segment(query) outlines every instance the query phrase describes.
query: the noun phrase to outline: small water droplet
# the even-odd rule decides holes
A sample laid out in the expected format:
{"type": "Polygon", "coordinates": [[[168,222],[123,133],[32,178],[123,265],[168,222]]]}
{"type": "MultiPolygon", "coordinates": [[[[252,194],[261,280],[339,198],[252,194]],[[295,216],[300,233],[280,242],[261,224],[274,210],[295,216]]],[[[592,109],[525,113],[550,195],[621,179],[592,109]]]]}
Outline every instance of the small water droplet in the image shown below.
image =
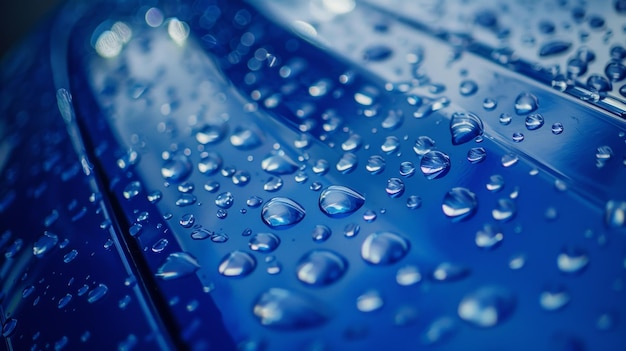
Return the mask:
{"type": "Polygon", "coordinates": [[[248,244],[251,250],[260,252],[264,253],[268,253],[274,251],[278,247],[280,243],[280,239],[275,235],[271,233],[258,233],[251,237],[248,244]]]}
{"type": "Polygon", "coordinates": [[[482,105],[483,107],[486,111],[490,111],[494,110],[497,106],[497,102],[495,99],[491,98],[485,98],[482,105]]]}
{"type": "Polygon", "coordinates": [[[387,184],[385,190],[388,196],[392,198],[400,197],[404,192],[405,188],[404,182],[401,179],[397,178],[391,178],[387,180],[387,184]]]}
{"type": "Polygon", "coordinates": [[[560,271],[564,273],[571,274],[576,274],[581,272],[588,266],[589,260],[587,253],[583,250],[575,247],[568,246],[563,249],[557,257],[557,265],[560,271]]]}
{"type": "Polygon", "coordinates": [[[510,124],[512,120],[512,116],[508,113],[501,113],[499,117],[499,123],[503,125],[508,125],[510,124]]]}
{"type": "Polygon", "coordinates": [[[314,165],[313,164],[312,171],[316,174],[322,175],[324,174],[328,171],[329,167],[329,162],[324,159],[318,159],[314,165]]]}
{"type": "Polygon", "coordinates": [[[450,169],[451,164],[450,159],[448,155],[442,152],[437,150],[433,150],[423,155],[422,159],[420,161],[420,168],[425,177],[430,180],[444,177],[448,173],[450,169]]]}
{"type": "Polygon", "coordinates": [[[455,221],[461,221],[469,218],[477,211],[478,203],[476,195],[468,189],[460,187],[456,187],[447,192],[442,203],[442,209],[445,215],[455,221]]]}
{"type": "Polygon", "coordinates": [[[327,215],[334,218],[343,217],[351,214],[358,210],[364,204],[365,199],[362,195],[347,187],[334,185],[330,186],[320,193],[319,200],[319,208],[327,215]]]}
{"type": "Polygon", "coordinates": [[[162,238],[158,240],[152,245],[152,246],[151,250],[156,253],[160,253],[161,252],[166,248],[169,243],[168,239],[162,238]]]}
{"type": "Polygon", "coordinates": [[[544,124],[544,120],[543,116],[539,113],[534,113],[529,115],[528,115],[525,120],[525,125],[528,130],[535,130],[541,128],[544,124]]]}
{"type": "Polygon", "coordinates": [[[298,279],[305,284],[316,286],[325,286],[333,283],[343,276],[347,268],[347,261],[343,257],[336,253],[328,250],[313,250],[303,256],[300,260],[296,269],[298,279]]]}
{"type": "Polygon", "coordinates": [[[426,329],[421,336],[422,343],[427,345],[440,344],[451,338],[456,332],[458,328],[456,322],[452,318],[446,317],[441,317],[436,319],[427,326],[426,329]]]}
{"type": "Polygon", "coordinates": [[[616,82],[622,81],[626,76],[626,66],[618,62],[610,62],[606,65],[605,70],[605,74],[611,81],[616,82]]]}
{"type": "Polygon", "coordinates": [[[260,197],[254,196],[252,196],[246,200],[246,203],[248,207],[255,208],[259,207],[262,203],[263,201],[260,197]]]}
{"type": "Polygon", "coordinates": [[[512,138],[514,142],[521,142],[523,141],[525,137],[523,133],[518,132],[514,132],[516,133],[513,133],[512,138]]]}
{"type": "Polygon", "coordinates": [[[18,323],[18,320],[14,318],[10,318],[8,319],[7,319],[3,326],[2,331],[2,336],[6,338],[12,336],[15,330],[18,323]]]}
{"type": "Polygon", "coordinates": [[[313,230],[312,233],[312,237],[313,241],[318,242],[323,242],[327,240],[331,235],[331,231],[330,228],[324,225],[316,225],[313,230]]]}
{"type": "Polygon", "coordinates": [[[459,90],[460,94],[463,96],[469,96],[473,95],[477,92],[478,88],[478,85],[472,80],[464,80],[460,83],[459,90]]]}
{"type": "Polygon", "coordinates": [[[407,198],[406,206],[410,209],[416,209],[420,208],[422,204],[422,198],[416,195],[412,195],[407,198]]]}
{"type": "Polygon", "coordinates": [[[235,147],[242,150],[250,150],[255,148],[261,145],[262,140],[258,133],[250,129],[238,126],[234,129],[233,133],[230,137],[230,143],[235,147]]]}
{"type": "Polygon", "coordinates": [[[452,143],[456,145],[463,144],[483,134],[483,122],[478,116],[470,112],[466,113],[457,113],[459,112],[453,114],[450,122],[450,131],[452,138],[452,143]]]}
{"type": "Polygon", "coordinates": [[[397,137],[393,136],[389,136],[387,137],[386,137],[382,145],[381,146],[381,151],[386,152],[384,153],[390,154],[395,152],[399,149],[400,141],[397,137]]]}
{"type": "Polygon", "coordinates": [[[470,273],[470,269],[462,265],[449,262],[444,262],[439,264],[432,273],[432,278],[437,281],[444,282],[450,282],[460,280],[466,278],[470,273]]]}
{"type": "Polygon", "coordinates": [[[355,169],[357,165],[358,161],[358,159],[356,155],[352,153],[345,153],[339,160],[336,165],[336,169],[341,173],[345,174],[349,173],[355,169]]]}
{"type": "Polygon", "coordinates": [[[138,181],[132,181],[124,188],[123,193],[124,199],[125,197],[128,201],[129,200],[135,197],[140,193],[141,189],[141,183],[138,181]]]}
{"type": "Polygon", "coordinates": [[[271,198],[263,207],[261,215],[263,222],[272,228],[280,229],[289,227],[296,224],[302,220],[306,213],[303,207],[294,201],[288,198],[281,197],[271,198]]]}
{"type": "Polygon", "coordinates": [[[225,209],[231,208],[234,202],[234,196],[229,192],[223,192],[217,196],[215,200],[215,204],[219,207],[225,209]]]}
{"type": "Polygon", "coordinates": [[[538,101],[536,96],[530,93],[525,92],[520,94],[516,98],[514,107],[517,114],[520,115],[528,114],[535,111],[538,107],[538,101]]]}
{"type": "Polygon", "coordinates": [[[482,162],[486,157],[486,151],[484,148],[480,147],[475,147],[468,150],[467,156],[467,160],[472,164],[474,164],[482,162]]]}
{"type": "Polygon", "coordinates": [[[195,134],[195,137],[198,142],[203,145],[216,143],[223,139],[226,133],[227,127],[227,123],[213,123],[209,124],[206,124],[199,129],[195,134]]]}
{"type": "Polygon", "coordinates": [[[417,266],[411,265],[406,265],[406,266],[399,268],[396,274],[396,281],[399,285],[404,286],[410,286],[418,283],[422,280],[422,276],[417,266]]]}
{"type": "Polygon", "coordinates": [[[223,161],[220,155],[215,152],[204,152],[201,154],[201,158],[197,166],[199,172],[206,175],[210,175],[214,174],[219,170],[222,165],[223,161]]]}
{"type": "Polygon", "coordinates": [[[560,309],[564,307],[568,304],[570,300],[570,296],[566,289],[562,286],[558,285],[554,285],[549,287],[543,291],[540,295],[539,300],[541,306],[544,310],[551,311],[555,311],[560,309]]]}
{"type": "Polygon", "coordinates": [[[57,235],[51,232],[45,231],[43,235],[34,243],[33,248],[33,252],[34,256],[38,257],[42,257],[52,250],[57,244],[59,239],[57,235]]]}
{"type": "Polygon", "coordinates": [[[610,200],[606,203],[605,208],[604,221],[606,225],[610,228],[620,228],[626,226],[626,201],[610,200]]]}
{"type": "Polygon", "coordinates": [[[108,287],[104,284],[99,284],[87,294],[87,301],[90,303],[94,303],[100,300],[106,295],[108,291],[108,287]]]}
{"type": "Polygon", "coordinates": [[[400,260],[408,253],[410,246],[409,241],[402,237],[392,232],[376,232],[367,236],[363,242],[361,248],[361,257],[368,263],[376,265],[390,265],[400,260]]]}
{"type": "Polygon", "coordinates": [[[179,224],[184,228],[190,228],[195,223],[195,219],[194,215],[190,213],[187,213],[182,215],[179,221],[179,224]]]}
{"type": "Polygon", "coordinates": [[[493,327],[499,324],[510,317],[513,313],[516,306],[516,299],[509,291],[501,287],[495,286],[487,286],[478,289],[468,294],[463,298],[458,307],[458,314],[461,319],[473,325],[484,328],[493,327]]]}
{"type": "Polygon", "coordinates": [[[172,157],[165,161],[161,169],[161,174],[164,179],[169,182],[174,183],[178,183],[183,181],[192,173],[193,167],[191,162],[188,157],[182,154],[180,154],[172,157]]]}
{"type": "Polygon", "coordinates": [[[514,154],[506,154],[502,156],[501,161],[502,166],[506,168],[510,167],[516,164],[519,160],[518,156],[514,154]]]}
{"type": "Polygon", "coordinates": [[[553,124],[551,128],[553,134],[558,135],[562,133],[564,129],[563,125],[561,123],[557,122],[553,124]]]}
{"type": "Polygon", "coordinates": [[[301,295],[289,290],[277,288],[272,288],[261,294],[254,304],[253,313],[258,319],[261,325],[282,330],[295,330],[311,328],[325,323],[328,319],[326,307],[319,302],[305,295],[301,295]]]}
{"type": "Polygon", "coordinates": [[[154,191],[147,195],[147,197],[148,201],[152,204],[154,204],[160,201],[162,197],[162,193],[161,192],[157,190],[158,191],[154,191]]]}
{"type": "Polygon", "coordinates": [[[68,263],[74,260],[78,255],[78,251],[74,249],[64,255],[63,259],[64,263],[68,263]]]}
{"type": "Polygon", "coordinates": [[[169,255],[161,266],[157,270],[156,277],[166,280],[179,278],[193,274],[200,266],[196,259],[186,252],[176,252],[169,255]]]}
{"type": "Polygon", "coordinates": [[[285,153],[280,152],[268,155],[261,163],[261,168],[265,171],[271,174],[278,175],[290,174],[295,172],[298,168],[298,165],[284,154],[285,153]]]}
{"type": "Polygon", "coordinates": [[[71,301],[73,297],[72,295],[68,293],[63,297],[60,299],[59,300],[57,305],[58,309],[62,309],[66,307],[71,301]]]}
{"type": "Polygon", "coordinates": [[[540,47],[538,55],[541,57],[547,57],[561,54],[569,50],[573,43],[562,41],[556,40],[547,42],[540,47]]]}
{"type": "Polygon", "coordinates": [[[368,160],[366,166],[366,170],[372,174],[378,174],[382,172],[385,168],[385,164],[386,164],[385,160],[382,156],[378,155],[373,155],[368,158],[368,160]]]}
{"type": "Polygon", "coordinates": [[[413,147],[414,152],[419,156],[422,156],[431,151],[435,146],[435,141],[431,138],[427,136],[421,136],[417,138],[413,147]]]}
{"type": "Polygon", "coordinates": [[[492,211],[492,216],[495,220],[502,221],[508,221],[512,219],[515,215],[517,211],[515,203],[510,199],[506,198],[502,198],[497,201],[496,207],[492,211]]]}
{"type": "Polygon", "coordinates": [[[362,139],[360,135],[356,134],[353,134],[348,137],[348,139],[341,144],[341,147],[343,151],[354,151],[359,149],[361,145],[362,141],[362,139]]]}
{"type": "Polygon", "coordinates": [[[373,62],[378,62],[383,61],[387,59],[391,56],[393,52],[391,48],[385,45],[374,45],[367,47],[364,51],[362,56],[364,61],[373,62]]]}
{"type": "Polygon", "coordinates": [[[411,177],[415,172],[415,167],[413,163],[409,161],[405,161],[400,164],[399,171],[400,175],[404,177],[411,177]]]}
{"type": "Polygon", "coordinates": [[[281,178],[277,176],[272,176],[267,179],[267,180],[263,187],[264,190],[270,192],[275,192],[281,189],[284,183],[283,182],[282,178],[281,178]]]}
{"type": "Polygon", "coordinates": [[[357,297],[356,305],[357,303],[357,309],[362,312],[372,312],[377,310],[383,307],[384,302],[380,294],[377,290],[371,290],[364,293],[357,297]]]}
{"type": "Polygon", "coordinates": [[[589,89],[594,92],[600,93],[604,93],[608,92],[612,90],[612,85],[610,81],[605,77],[597,74],[593,74],[588,77],[586,84],[589,89]]]}
{"type": "Polygon", "coordinates": [[[360,227],[358,224],[354,223],[348,223],[344,228],[344,233],[345,237],[350,238],[354,237],[355,236],[359,233],[360,229],[360,227]]]}

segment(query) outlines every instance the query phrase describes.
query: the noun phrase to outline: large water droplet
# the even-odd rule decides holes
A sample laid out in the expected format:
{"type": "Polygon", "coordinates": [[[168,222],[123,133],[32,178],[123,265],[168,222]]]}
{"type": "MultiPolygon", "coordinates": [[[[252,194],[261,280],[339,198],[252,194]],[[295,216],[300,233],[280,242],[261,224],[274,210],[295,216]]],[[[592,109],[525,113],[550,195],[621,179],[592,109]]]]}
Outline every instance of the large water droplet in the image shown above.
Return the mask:
{"type": "Polygon", "coordinates": [[[255,269],[256,265],[256,261],[254,257],[250,254],[242,251],[233,251],[225,256],[221,261],[218,267],[219,273],[225,276],[230,277],[241,277],[245,276],[249,274],[255,269]]]}
{"type": "Polygon", "coordinates": [[[37,257],[42,257],[54,248],[57,244],[59,239],[57,235],[51,232],[46,231],[33,245],[33,254],[37,257]]]}
{"type": "Polygon", "coordinates": [[[444,177],[448,173],[450,169],[451,164],[450,159],[448,155],[438,150],[434,150],[430,151],[423,156],[420,162],[420,168],[425,177],[430,180],[444,177]]]}
{"type": "Polygon", "coordinates": [[[271,174],[277,175],[290,174],[296,171],[298,168],[297,164],[289,158],[283,153],[279,152],[279,153],[269,155],[262,161],[261,166],[263,170],[271,174]]]}
{"type": "Polygon", "coordinates": [[[442,208],[445,215],[455,221],[459,221],[470,218],[476,211],[478,206],[478,203],[476,195],[468,189],[460,187],[456,187],[447,192],[443,199],[442,208]]]}
{"type": "Polygon", "coordinates": [[[306,212],[305,212],[304,208],[294,201],[288,198],[281,197],[271,198],[263,207],[261,214],[263,222],[272,228],[281,229],[294,225],[301,221],[304,217],[306,212]]]}
{"type": "Polygon", "coordinates": [[[587,254],[584,250],[577,248],[569,246],[564,248],[561,252],[557,257],[557,265],[560,271],[564,273],[571,274],[576,274],[582,272],[587,266],[589,262],[589,258],[587,254]]]}
{"type": "Polygon", "coordinates": [[[463,298],[458,307],[458,314],[461,319],[473,325],[480,327],[492,327],[497,325],[511,316],[514,311],[516,305],[516,301],[513,295],[507,290],[503,288],[495,286],[486,286],[478,289],[468,294],[463,298]]]}
{"type": "Polygon", "coordinates": [[[409,241],[402,237],[392,232],[376,232],[367,236],[361,247],[361,257],[367,262],[376,265],[390,265],[400,260],[408,253],[410,246],[409,241]]]}
{"type": "Polygon", "coordinates": [[[278,247],[280,243],[280,239],[275,235],[271,233],[258,233],[250,238],[249,243],[248,243],[251,250],[260,252],[264,253],[268,253],[274,251],[278,247]]]}
{"type": "Polygon", "coordinates": [[[328,216],[336,218],[346,216],[358,210],[364,204],[365,200],[364,196],[347,187],[334,185],[328,187],[320,193],[319,200],[319,208],[328,216]]]}
{"type": "Polygon", "coordinates": [[[516,98],[514,107],[517,114],[520,115],[528,114],[534,111],[538,108],[538,101],[536,96],[532,94],[524,92],[524,93],[519,94],[516,98]]]}
{"type": "Polygon", "coordinates": [[[298,279],[303,283],[316,286],[326,286],[338,280],[345,272],[347,268],[347,262],[343,257],[338,254],[328,250],[313,250],[305,255],[301,258],[296,269],[298,279]]]}
{"type": "Polygon", "coordinates": [[[159,278],[166,280],[174,279],[186,276],[194,273],[200,266],[194,257],[187,253],[183,252],[176,252],[169,255],[164,262],[158,269],[155,275],[159,278]]]}
{"type": "Polygon", "coordinates": [[[165,161],[161,169],[161,174],[165,180],[169,182],[176,183],[182,182],[189,176],[193,169],[192,163],[187,156],[183,155],[176,155],[165,161]]]}
{"type": "Polygon", "coordinates": [[[294,330],[310,328],[324,324],[329,318],[325,306],[318,301],[307,296],[298,294],[289,290],[277,288],[272,288],[261,294],[254,304],[253,312],[261,324],[268,327],[285,330],[294,330]]]}
{"type": "Polygon", "coordinates": [[[452,144],[457,145],[462,144],[472,140],[483,133],[483,122],[478,116],[470,112],[466,113],[454,113],[450,121],[450,131],[452,138],[452,144]]]}

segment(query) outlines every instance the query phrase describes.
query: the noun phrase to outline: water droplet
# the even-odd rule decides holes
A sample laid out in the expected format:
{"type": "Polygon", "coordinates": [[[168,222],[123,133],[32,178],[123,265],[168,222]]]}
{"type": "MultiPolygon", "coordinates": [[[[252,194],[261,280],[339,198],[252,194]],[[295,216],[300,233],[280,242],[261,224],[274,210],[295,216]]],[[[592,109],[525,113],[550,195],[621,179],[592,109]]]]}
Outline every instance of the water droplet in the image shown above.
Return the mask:
{"type": "Polygon", "coordinates": [[[341,144],[341,147],[343,151],[353,151],[357,150],[361,146],[362,140],[361,136],[357,134],[351,134],[348,139],[341,144]]]}
{"type": "Polygon", "coordinates": [[[376,232],[367,236],[363,242],[361,248],[361,257],[368,263],[376,265],[390,265],[400,260],[408,253],[410,245],[408,240],[392,232],[376,232]]]}
{"type": "Polygon", "coordinates": [[[308,176],[306,172],[302,171],[299,172],[294,175],[294,180],[298,183],[303,183],[307,181],[308,180],[308,176]]]}
{"type": "Polygon", "coordinates": [[[610,62],[606,65],[605,70],[605,74],[610,80],[614,82],[618,82],[626,78],[626,66],[618,62],[610,62]]]}
{"type": "Polygon", "coordinates": [[[246,203],[248,207],[255,208],[259,207],[262,203],[263,201],[260,197],[254,196],[252,196],[246,200],[246,203]]]}
{"type": "Polygon", "coordinates": [[[463,96],[469,96],[473,95],[477,92],[478,88],[478,86],[475,81],[469,80],[464,80],[460,83],[459,90],[460,94],[463,96]]]}
{"type": "Polygon", "coordinates": [[[422,280],[422,276],[417,266],[411,265],[407,265],[397,270],[396,277],[396,281],[399,285],[404,286],[410,286],[418,283],[422,280]]]}
{"type": "Polygon", "coordinates": [[[420,168],[425,177],[430,180],[444,177],[448,173],[450,169],[451,164],[450,159],[448,155],[438,150],[434,150],[424,154],[420,162],[420,168]]]}
{"type": "Polygon", "coordinates": [[[393,198],[400,197],[404,192],[405,187],[404,183],[401,179],[397,178],[391,178],[387,180],[387,185],[385,189],[385,190],[389,197],[393,198]]]}
{"type": "Polygon", "coordinates": [[[162,197],[162,193],[159,191],[154,191],[147,195],[147,197],[148,201],[152,204],[154,204],[160,201],[162,197]]]}
{"type": "Polygon", "coordinates": [[[189,254],[184,252],[176,252],[169,255],[161,266],[157,269],[156,277],[166,280],[175,279],[193,274],[200,266],[196,259],[189,254]]]}
{"type": "Polygon", "coordinates": [[[444,262],[439,264],[432,273],[432,278],[437,281],[444,282],[448,282],[460,280],[465,278],[470,274],[470,270],[466,267],[462,265],[457,264],[448,262],[444,262]]]}
{"type": "Polygon", "coordinates": [[[322,188],[322,184],[319,182],[313,182],[309,187],[310,190],[314,191],[318,191],[322,188]]]}
{"type": "Polygon", "coordinates": [[[328,171],[329,167],[329,162],[323,159],[318,159],[314,165],[313,164],[312,171],[315,173],[321,175],[325,174],[328,171]]]}
{"type": "Polygon", "coordinates": [[[197,199],[194,195],[190,194],[181,194],[177,200],[175,201],[175,205],[181,207],[189,206],[195,203],[197,199]]]}
{"type": "Polygon", "coordinates": [[[230,139],[231,144],[235,147],[242,150],[250,150],[255,148],[261,145],[262,141],[261,137],[256,132],[251,129],[246,128],[238,126],[236,127],[231,136],[230,139]]]}
{"type": "Polygon", "coordinates": [[[356,302],[358,310],[362,312],[372,312],[377,310],[383,307],[384,302],[379,292],[375,290],[370,290],[357,297],[357,301],[356,302]]]}
{"type": "Polygon", "coordinates": [[[414,152],[419,156],[422,156],[431,151],[435,146],[435,141],[431,138],[427,136],[421,136],[417,138],[413,147],[414,152]]]}
{"type": "Polygon", "coordinates": [[[555,311],[560,309],[564,307],[569,303],[570,299],[570,295],[564,287],[559,285],[549,287],[540,294],[539,301],[542,308],[548,311],[555,311]]]}
{"type": "Polygon", "coordinates": [[[352,153],[345,153],[336,164],[336,169],[341,173],[345,174],[349,173],[355,169],[357,165],[358,161],[358,159],[356,155],[352,153]]]}
{"type": "Polygon", "coordinates": [[[225,209],[232,207],[234,200],[234,196],[229,192],[223,192],[217,196],[215,200],[215,204],[219,207],[225,209]]]}
{"type": "Polygon", "coordinates": [[[491,249],[495,248],[500,245],[500,244],[503,239],[503,234],[499,227],[489,224],[485,224],[482,229],[476,232],[475,241],[476,245],[480,248],[487,249],[491,249]]]}
{"type": "Polygon", "coordinates": [[[516,208],[515,203],[510,199],[506,198],[502,198],[497,201],[496,207],[492,211],[492,216],[495,220],[502,221],[509,221],[515,216],[516,212],[516,208]]]}
{"type": "Polygon", "coordinates": [[[497,106],[497,102],[495,99],[491,98],[485,98],[482,105],[483,107],[486,111],[490,111],[494,110],[497,106]]]}
{"type": "Polygon", "coordinates": [[[569,246],[564,248],[561,252],[557,257],[557,265],[560,271],[564,273],[571,274],[576,274],[582,272],[587,266],[589,262],[589,259],[586,252],[584,250],[569,246]]]}
{"type": "Polygon", "coordinates": [[[141,189],[141,183],[137,181],[131,181],[123,190],[123,197],[129,200],[135,197],[140,193],[141,189]]]}
{"type": "Polygon", "coordinates": [[[305,212],[304,208],[294,201],[288,198],[281,197],[271,198],[263,207],[261,215],[263,222],[272,228],[280,229],[287,228],[300,222],[304,217],[306,212],[305,212]]]}
{"type": "Polygon", "coordinates": [[[307,296],[298,294],[289,290],[277,288],[273,288],[262,293],[256,301],[253,308],[253,313],[258,319],[261,325],[283,330],[295,330],[311,328],[325,323],[328,319],[326,307],[318,301],[307,296]]]}
{"type": "Polygon", "coordinates": [[[562,133],[564,129],[563,125],[561,123],[557,122],[553,124],[551,128],[553,134],[558,135],[562,133]]]}
{"type": "Polygon", "coordinates": [[[480,147],[475,147],[468,150],[467,156],[467,160],[472,164],[474,164],[482,162],[486,157],[486,151],[484,148],[480,147]]]}
{"type": "Polygon", "coordinates": [[[38,257],[42,257],[54,248],[57,244],[59,239],[57,235],[51,232],[45,231],[43,235],[34,243],[33,248],[33,252],[34,256],[38,257]]]}
{"type": "Polygon", "coordinates": [[[516,164],[519,160],[518,156],[514,154],[506,154],[502,156],[501,161],[502,166],[506,168],[510,167],[516,164]]]}
{"type": "Polygon", "coordinates": [[[216,181],[209,181],[204,185],[204,189],[209,192],[213,192],[211,193],[218,191],[220,187],[220,183],[216,181]]]}
{"type": "Polygon", "coordinates": [[[158,240],[152,245],[152,246],[151,250],[156,253],[160,253],[161,252],[166,248],[169,243],[168,239],[162,238],[158,240]]]}
{"type": "Polygon", "coordinates": [[[385,45],[374,45],[367,47],[364,51],[362,56],[365,61],[372,62],[378,62],[383,61],[387,59],[391,56],[393,52],[391,48],[385,45]]]}
{"type": "Polygon", "coordinates": [[[420,208],[422,204],[422,198],[416,195],[412,195],[407,198],[406,206],[410,209],[416,209],[420,208]]]}
{"type": "Polygon", "coordinates": [[[17,319],[13,318],[8,318],[10,319],[7,319],[3,326],[2,331],[2,336],[6,338],[12,336],[14,332],[18,322],[17,319]]]}
{"type": "Polygon", "coordinates": [[[382,172],[385,168],[386,163],[383,157],[379,155],[373,155],[368,158],[368,160],[366,166],[366,170],[372,174],[378,174],[382,172]]]}
{"type": "Polygon", "coordinates": [[[203,145],[216,143],[223,139],[226,133],[227,125],[226,123],[217,123],[213,124],[207,124],[202,127],[196,132],[195,137],[198,142],[203,145]]]}
{"type": "Polygon", "coordinates": [[[365,199],[362,195],[347,187],[334,185],[330,186],[320,193],[319,200],[319,208],[327,215],[334,218],[343,217],[351,214],[358,210],[364,204],[365,199]]]}
{"type": "Polygon", "coordinates": [[[413,163],[409,161],[405,161],[400,164],[399,172],[401,176],[406,177],[411,177],[415,172],[415,167],[413,163]]]}
{"type": "Polygon", "coordinates": [[[215,152],[204,152],[201,154],[201,158],[197,166],[199,172],[206,175],[210,175],[214,174],[219,170],[222,165],[222,159],[220,155],[215,152]]]}
{"type": "Polygon", "coordinates": [[[499,123],[503,125],[508,125],[510,124],[512,120],[512,116],[508,113],[501,113],[499,117],[499,123]]]}
{"type": "MultiPolygon", "coordinates": [[[[396,112],[392,109],[381,123],[381,127],[385,129],[392,130],[399,128],[402,124],[404,119],[402,113],[400,112],[396,112]]],[[[348,151],[350,150],[346,150],[344,151],[348,151]]]]}
{"type": "Polygon", "coordinates": [[[278,175],[290,174],[296,171],[298,168],[297,164],[281,152],[269,155],[261,161],[261,166],[263,170],[271,174],[278,175]]]}
{"type": "Polygon", "coordinates": [[[523,141],[525,137],[523,133],[518,132],[514,132],[516,133],[513,133],[512,138],[514,142],[521,142],[523,141]]]}
{"type": "Polygon", "coordinates": [[[495,286],[487,286],[478,289],[468,294],[463,298],[458,307],[458,314],[460,318],[469,323],[476,326],[486,328],[496,326],[511,316],[516,306],[516,299],[509,291],[501,287],[495,286]]]}
{"type": "Polygon", "coordinates": [[[29,296],[35,291],[35,287],[31,285],[31,286],[24,288],[24,290],[22,292],[22,298],[25,298],[29,296]]]}
{"type": "Polygon", "coordinates": [[[524,92],[524,93],[519,94],[516,98],[514,107],[517,114],[520,115],[528,114],[535,111],[538,107],[538,101],[536,96],[532,94],[524,92]]]}
{"type": "Polygon", "coordinates": [[[604,221],[606,225],[610,228],[620,228],[626,226],[626,201],[609,200],[606,204],[605,208],[604,221]]]}
{"type": "Polygon", "coordinates": [[[452,318],[446,317],[441,317],[436,319],[431,323],[427,327],[421,337],[422,343],[427,344],[425,345],[439,344],[449,339],[457,332],[458,326],[452,318]]]}
{"type": "Polygon", "coordinates": [[[216,213],[217,218],[222,219],[226,218],[228,214],[228,211],[220,208],[220,209],[217,210],[216,213]]]}
{"type": "Polygon", "coordinates": [[[74,249],[64,255],[63,259],[64,263],[68,263],[74,260],[78,255],[78,251],[74,249]]]}
{"type": "Polygon", "coordinates": [[[280,239],[275,235],[271,233],[258,233],[251,237],[248,244],[251,250],[260,252],[264,253],[268,253],[274,251],[278,247],[280,243],[280,239]]]}
{"type": "Polygon", "coordinates": [[[450,100],[446,97],[442,97],[424,104],[418,107],[418,109],[414,112],[413,116],[416,118],[425,118],[429,116],[433,113],[442,109],[450,105],[450,100]]]}
{"type": "Polygon", "coordinates": [[[603,76],[597,74],[593,74],[588,77],[586,84],[589,89],[594,92],[601,93],[605,93],[612,90],[612,83],[603,76]]]}
{"type": "Polygon", "coordinates": [[[178,183],[184,181],[191,173],[193,169],[192,163],[187,156],[180,154],[182,155],[176,155],[165,161],[161,169],[161,174],[164,179],[169,182],[174,183],[178,183]]]}
{"type": "Polygon", "coordinates": [[[313,250],[303,256],[300,260],[296,269],[298,279],[305,284],[316,286],[325,286],[333,283],[343,276],[347,268],[347,262],[343,257],[338,254],[328,250],[313,250]]]}
{"type": "Polygon", "coordinates": [[[71,301],[73,297],[72,295],[68,293],[58,301],[58,306],[57,304],[58,309],[62,309],[66,307],[71,301]]]}
{"type": "Polygon", "coordinates": [[[283,182],[282,178],[278,177],[270,176],[266,182],[263,187],[264,190],[270,192],[275,192],[281,189],[284,183],[283,182]]]}
{"type": "Polygon", "coordinates": [[[455,221],[461,221],[465,219],[469,219],[477,210],[478,204],[476,195],[468,189],[460,187],[456,187],[447,192],[442,203],[442,209],[445,215],[455,221]]]}
{"type": "Polygon", "coordinates": [[[90,303],[94,303],[100,300],[106,295],[108,291],[108,287],[104,284],[99,284],[87,294],[87,301],[90,303]]]}
{"type": "Polygon", "coordinates": [[[538,55],[541,57],[547,57],[561,54],[569,50],[573,43],[562,41],[556,40],[554,41],[550,41],[544,44],[540,47],[538,55]]]}
{"type": "Polygon", "coordinates": [[[544,119],[542,115],[539,113],[533,113],[526,117],[525,121],[525,125],[528,130],[534,130],[538,129],[542,127],[544,123],[544,119]]]}
{"type": "Polygon", "coordinates": [[[377,217],[377,216],[376,212],[373,210],[366,210],[363,214],[363,220],[369,223],[375,221],[377,217]]]}
{"type": "Polygon", "coordinates": [[[358,224],[354,223],[348,223],[344,228],[344,233],[345,237],[350,238],[354,237],[355,236],[359,233],[360,229],[360,227],[358,224]]]}
{"type": "Polygon", "coordinates": [[[381,150],[386,153],[388,154],[396,152],[398,149],[400,144],[400,140],[396,137],[394,136],[389,136],[387,137],[386,137],[382,145],[381,146],[381,150]]]}
{"type": "Polygon", "coordinates": [[[195,222],[195,218],[193,214],[189,213],[182,215],[179,221],[179,224],[184,228],[190,228],[195,222]]]}
{"type": "Polygon", "coordinates": [[[457,145],[462,144],[472,140],[483,133],[483,122],[478,116],[470,112],[466,113],[457,113],[459,112],[453,114],[450,122],[450,131],[452,138],[452,144],[457,145]]]}
{"type": "Polygon", "coordinates": [[[313,241],[318,242],[323,242],[327,240],[331,235],[331,231],[330,228],[324,225],[316,225],[313,230],[312,233],[312,237],[313,241]]]}
{"type": "Polygon", "coordinates": [[[572,77],[576,77],[584,75],[587,71],[588,67],[586,62],[578,58],[571,58],[567,63],[567,67],[566,67],[568,75],[572,77]]]}

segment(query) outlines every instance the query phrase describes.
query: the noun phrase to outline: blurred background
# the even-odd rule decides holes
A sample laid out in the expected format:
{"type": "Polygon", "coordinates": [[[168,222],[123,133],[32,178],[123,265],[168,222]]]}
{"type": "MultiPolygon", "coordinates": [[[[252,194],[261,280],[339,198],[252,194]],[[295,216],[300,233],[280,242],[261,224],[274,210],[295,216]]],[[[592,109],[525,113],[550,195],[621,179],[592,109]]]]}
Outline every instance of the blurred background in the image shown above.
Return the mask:
{"type": "Polygon", "coordinates": [[[63,0],[34,0],[4,1],[0,1],[0,59],[4,57],[8,50],[22,39],[37,22],[51,13],[59,4],[63,0]]]}

